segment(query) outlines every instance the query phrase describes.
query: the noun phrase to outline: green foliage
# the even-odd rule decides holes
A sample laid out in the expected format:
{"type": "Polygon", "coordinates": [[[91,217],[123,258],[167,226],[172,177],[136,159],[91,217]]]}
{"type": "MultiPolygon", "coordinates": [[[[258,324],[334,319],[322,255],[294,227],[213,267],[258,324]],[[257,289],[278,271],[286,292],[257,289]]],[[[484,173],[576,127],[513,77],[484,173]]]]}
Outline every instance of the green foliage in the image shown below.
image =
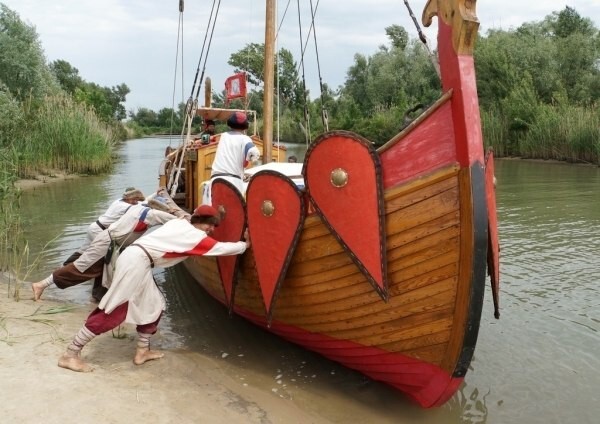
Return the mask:
{"type": "Polygon", "coordinates": [[[596,31],[592,22],[589,18],[582,18],[577,11],[573,8],[566,6],[565,9],[559,12],[555,12],[546,20],[550,23],[555,35],[560,38],[567,38],[577,33],[589,37],[593,36],[596,31]]]}
{"type": "Polygon", "coordinates": [[[49,69],[56,77],[63,90],[72,95],[74,95],[77,89],[84,85],[84,80],[79,75],[79,71],[68,62],[64,60],[57,60],[49,64],[49,69]]]}
{"type": "MultiPolygon", "coordinates": [[[[294,59],[292,53],[288,50],[283,48],[278,51],[275,67],[276,80],[278,85],[277,92],[280,97],[281,104],[296,111],[304,109],[304,91],[297,72],[298,67],[294,59]]],[[[240,50],[231,55],[228,64],[234,67],[236,72],[246,72],[248,82],[257,87],[264,85],[264,44],[250,43],[240,50]]]]}
{"type": "Polygon", "coordinates": [[[21,21],[19,15],[4,5],[0,3],[0,82],[4,83],[10,92],[19,102],[30,96],[40,98],[47,94],[56,93],[58,89],[58,85],[46,66],[44,54],[37,34],[34,27],[27,25],[21,21]]]}
{"type": "MultiPolygon", "coordinates": [[[[182,130],[185,113],[185,103],[180,103],[176,111],[171,108],[164,108],[156,112],[147,108],[139,108],[137,112],[129,111],[130,120],[128,124],[129,128],[137,128],[141,133],[146,134],[158,133],[167,134],[179,134],[182,130]]],[[[196,116],[192,122],[193,128],[199,127],[200,123],[200,118],[196,116]]]]}
{"type": "Polygon", "coordinates": [[[389,37],[393,47],[401,50],[405,49],[409,41],[409,37],[407,31],[401,26],[395,24],[385,28],[386,35],[389,37]]]}
{"type": "Polygon", "coordinates": [[[346,82],[341,91],[334,120],[343,128],[357,132],[379,145],[384,143],[399,131],[404,124],[404,114],[416,105],[435,101],[441,93],[439,79],[425,49],[418,42],[414,41],[401,48],[394,46],[390,49],[382,47],[372,56],[355,55],[355,62],[348,72],[346,82]],[[377,124],[382,126],[379,130],[377,124]]]}
{"type": "Polygon", "coordinates": [[[22,224],[20,219],[19,208],[20,191],[15,187],[16,175],[15,162],[16,164],[16,154],[13,148],[0,146],[0,271],[7,271],[11,261],[11,257],[18,247],[18,241],[22,232],[22,224]]]}
{"type": "Polygon", "coordinates": [[[508,147],[508,125],[506,124],[504,115],[500,113],[497,107],[493,107],[489,110],[481,110],[481,116],[482,128],[485,150],[492,148],[496,156],[500,157],[505,156],[509,156],[508,147]]]}
{"type": "Polygon", "coordinates": [[[100,173],[109,170],[112,164],[112,156],[113,146],[116,140],[115,136],[112,132],[97,116],[92,110],[81,106],[66,95],[46,97],[41,106],[32,105],[28,106],[29,124],[20,139],[16,140],[15,145],[20,155],[19,164],[19,175],[30,175],[34,172],[46,169],[61,169],[73,173],[100,173]],[[34,115],[35,119],[30,118],[34,115]]]}
{"type": "Polygon", "coordinates": [[[16,135],[19,129],[24,124],[24,117],[19,103],[11,94],[7,87],[0,82],[0,148],[4,146],[9,146],[16,135]]]}
{"type": "Polygon", "coordinates": [[[112,88],[102,87],[94,83],[84,83],[75,89],[74,97],[77,101],[85,104],[93,109],[100,119],[106,122],[114,120],[119,121],[123,119],[127,116],[124,106],[121,103],[126,101],[126,96],[130,91],[126,84],[122,84],[112,88]]]}
{"type": "Polygon", "coordinates": [[[600,114],[598,110],[570,105],[543,105],[539,108],[535,123],[521,143],[521,156],[545,159],[555,159],[574,162],[600,163],[599,141],[600,137],[600,114]]]}
{"type": "Polygon", "coordinates": [[[484,136],[487,143],[493,147],[498,156],[509,155],[557,159],[574,161],[579,160],[598,163],[598,130],[597,119],[600,94],[600,34],[589,19],[583,18],[572,8],[567,7],[559,12],[555,12],[540,22],[532,22],[510,31],[492,30],[478,40],[475,50],[475,59],[484,136]]]}

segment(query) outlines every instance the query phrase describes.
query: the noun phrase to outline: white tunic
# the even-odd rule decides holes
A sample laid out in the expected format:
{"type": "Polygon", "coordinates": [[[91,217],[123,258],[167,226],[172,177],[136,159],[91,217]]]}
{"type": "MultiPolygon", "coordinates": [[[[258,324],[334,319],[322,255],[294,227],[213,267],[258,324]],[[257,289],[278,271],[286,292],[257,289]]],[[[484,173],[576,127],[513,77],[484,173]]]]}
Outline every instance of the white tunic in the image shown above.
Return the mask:
{"type": "Polygon", "coordinates": [[[211,181],[204,186],[203,199],[203,204],[212,204],[210,191],[212,182],[215,178],[223,178],[230,182],[244,195],[243,175],[244,169],[247,164],[251,162],[256,162],[260,157],[260,153],[250,137],[238,131],[229,131],[221,134],[214,160],[212,164],[211,181]]]}
{"type": "MultiPolygon", "coordinates": [[[[109,207],[97,220],[99,222],[106,228],[110,225],[118,220],[128,209],[132,205],[121,199],[116,199],[109,207]]],[[[85,252],[97,235],[104,230],[95,222],[94,222],[88,226],[88,228],[85,241],[78,250],[79,254],[85,252]]]]}
{"type": "MultiPolygon", "coordinates": [[[[82,273],[88,269],[95,263],[106,255],[112,238],[121,248],[127,246],[142,236],[148,228],[157,225],[163,224],[175,218],[174,216],[166,212],[155,210],[141,204],[137,204],[130,207],[118,220],[114,222],[105,230],[99,233],[81,256],[74,262],[74,266],[82,273]]],[[[103,285],[108,286],[110,283],[112,275],[112,268],[105,266],[103,276],[103,285]]]]}
{"type": "MultiPolygon", "coordinates": [[[[153,278],[150,260],[144,251],[140,247],[133,245],[124,250],[118,259],[112,285],[102,299],[98,307],[107,313],[111,313],[114,309],[125,302],[129,302],[126,322],[139,325],[151,323],[156,321],[166,306],[165,301],[153,278]]],[[[173,219],[156,230],[141,237],[135,244],[143,246],[151,257],[155,266],[165,268],[178,264],[191,255],[200,256],[204,255],[213,256],[242,254],[245,250],[247,244],[243,241],[231,243],[225,242],[218,242],[210,237],[203,231],[198,229],[184,219],[173,219]]]]}

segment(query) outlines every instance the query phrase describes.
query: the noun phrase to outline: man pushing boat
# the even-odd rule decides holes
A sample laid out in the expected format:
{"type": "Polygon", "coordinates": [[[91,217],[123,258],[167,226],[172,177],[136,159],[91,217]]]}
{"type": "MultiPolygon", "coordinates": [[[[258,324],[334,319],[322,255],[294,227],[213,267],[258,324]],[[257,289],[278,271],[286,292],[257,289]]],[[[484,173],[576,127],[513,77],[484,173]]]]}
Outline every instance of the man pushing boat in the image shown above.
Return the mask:
{"type": "Polygon", "coordinates": [[[219,223],[219,214],[216,209],[209,205],[201,205],[194,211],[189,222],[185,219],[173,219],[154,231],[142,237],[124,251],[117,260],[115,274],[111,286],[96,309],[92,312],[58,361],[57,366],[79,372],[88,372],[94,369],[81,359],[82,348],[95,337],[115,328],[125,321],[137,325],[138,340],[133,362],[137,365],[163,357],[163,353],[149,349],[151,336],[156,333],[159,320],[166,307],[165,299],[156,284],[152,272],[154,266],[165,268],[176,265],[190,256],[220,256],[241,254],[251,245],[246,232],[245,241],[233,242],[218,242],[209,236],[219,223]]]}

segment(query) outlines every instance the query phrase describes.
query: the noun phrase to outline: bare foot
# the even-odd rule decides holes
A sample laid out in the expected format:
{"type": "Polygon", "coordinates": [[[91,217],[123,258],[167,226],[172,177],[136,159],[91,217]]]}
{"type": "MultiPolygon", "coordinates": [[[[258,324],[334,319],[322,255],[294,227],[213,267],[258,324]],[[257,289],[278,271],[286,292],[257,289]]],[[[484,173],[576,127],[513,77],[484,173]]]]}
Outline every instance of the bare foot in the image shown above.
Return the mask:
{"type": "Polygon", "coordinates": [[[67,352],[65,353],[59,358],[58,365],[60,367],[72,370],[78,372],[89,372],[93,371],[93,367],[92,367],[86,363],[81,359],[80,355],[73,355],[67,352]]]}
{"type": "Polygon", "coordinates": [[[44,285],[42,281],[30,284],[33,292],[33,296],[34,296],[33,300],[36,301],[40,300],[42,294],[46,287],[44,285]]]}
{"type": "Polygon", "coordinates": [[[159,359],[164,357],[164,353],[158,351],[154,351],[147,348],[137,348],[135,356],[133,360],[134,364],[139,365],[151,360],[159,359]]]}

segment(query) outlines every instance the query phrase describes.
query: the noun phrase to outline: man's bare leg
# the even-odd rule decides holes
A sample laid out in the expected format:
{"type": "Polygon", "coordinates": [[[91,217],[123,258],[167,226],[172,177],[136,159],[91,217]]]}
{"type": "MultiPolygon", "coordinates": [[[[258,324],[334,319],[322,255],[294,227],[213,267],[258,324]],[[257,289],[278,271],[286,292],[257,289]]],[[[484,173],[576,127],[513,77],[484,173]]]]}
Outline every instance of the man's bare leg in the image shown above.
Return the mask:
{"type": "Polygon", "coordinates": [[[133,360],[134,364],[140,365],[148,361],[162,358],[165,354],[163,352],[150,350],[150,339],[153,334],[147,334],[138,332],[138,340],[136,349],[136,353],[133,360]]]}
{"type": "Polygon", "coordinates": [[[148,361],[159,359],[164,357],[164,353],[155,350],[151,350],[147,347],[141,348],[136,348],[136,353],[133,361],[135,365],[141,365],[148,361]]]}
{"type": "Polygon", "coordinates": [[[81,359],[80,352],[75,353],[67,349],[67,351],[60,357],[58,362],[58,366],[63,368],[78,372],[89,372],[93,371],[93,367],[86,363],[81,359]]]}
{"type": "Polygon", "coordinates": [[[81,359],[81,351],[85,345],[95,337],[95,333],[92,333],[84,324],[78,332],[64,354],[59,358],[58,365],[60,367],[74,371],[81,372],[89,372],[93,371],[93,368],[81,359]]]}
{"type": "Polygon", "coordinates": [[[36,301],[40,300],[42,294],[45,289],[52,284],[53,284],[53,278],[51,274],[50,276],[38,282],[32,283],[31,286],[33,293],[33,300],[36,301]]]}

